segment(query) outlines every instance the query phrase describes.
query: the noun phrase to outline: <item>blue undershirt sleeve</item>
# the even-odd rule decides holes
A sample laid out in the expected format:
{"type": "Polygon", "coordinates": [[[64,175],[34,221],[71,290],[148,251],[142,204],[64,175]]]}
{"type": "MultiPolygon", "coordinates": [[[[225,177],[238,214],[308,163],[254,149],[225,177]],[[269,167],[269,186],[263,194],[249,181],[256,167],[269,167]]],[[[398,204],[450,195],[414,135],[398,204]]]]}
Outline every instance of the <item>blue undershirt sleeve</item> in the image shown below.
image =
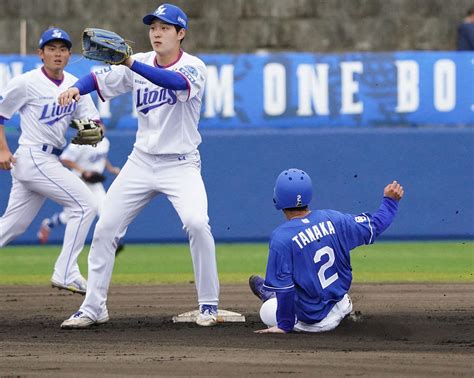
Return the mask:
{"type": "Polygon", "coordinates": [[[92,92],[97,89],[96,88],[95,80],[92,73],[90,74],[85,76],[78,80],[73,86],[79,89],[80,95],[84,95],[92,92]]]}
{"type": "Polygon", "coordinates": [[[131,67],[130,66],[131,70],[137,73],[151,82],[163,88],[175,90],[184,90],[188,89],[188,84],[185,78],[180,74],[176,72],[160,68],[155,67],[136,61],[135,60],[131,67]]]}
{"type": "Polygon", "coordinates": [[[398,209],[398,201],[388,197],[384,197],[384,198],[378,210],[373,214],[372,219],[373,223],[375,227],[375,236],[378,236],[388,228],[393,221],[398,209]]]}
{"type": "Polygon", "coordinates": [[[286,332],[290,332],[293,330],[295,322],[295,305],[294,301],[295,289],[290,291],[282,292],[276,292],[277,302],[277,310],[276,315],[278,328],[279,328],[286,332]]]}

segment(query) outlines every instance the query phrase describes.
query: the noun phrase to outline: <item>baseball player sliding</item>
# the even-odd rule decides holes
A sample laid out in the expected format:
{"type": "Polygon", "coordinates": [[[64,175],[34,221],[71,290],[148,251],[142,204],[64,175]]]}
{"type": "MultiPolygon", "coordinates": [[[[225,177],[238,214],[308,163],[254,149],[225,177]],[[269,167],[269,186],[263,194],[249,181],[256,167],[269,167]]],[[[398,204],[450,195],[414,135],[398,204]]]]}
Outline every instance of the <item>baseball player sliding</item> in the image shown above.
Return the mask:
{"type": "MultiPolygon", "coordinates": [[[[108,159],[108,155],[110,148],[110,141],[105,137],[96,147],[88,145],[77,145],[72,143],[68,145],[60,156],[60,160],[63,165],[70,169],[85,182],[87,186],[92,192],[98,203],[98,216],[100,216],[103,201],[105,197],[106,193],[103,183],[106,178],[103,174],[105,170],[117,176],[121,168],[112,165],[108,159]]],[[[48,218],[43,219],[37,235],[41,244],[47,243],[51,231],[58,226],[67,224],[71,213],[65,207],[61,212],[55,213],[48,218]]],[[[117,251],[123,248],[123,245],[119,245],[117,251]]]]}
{"type": "Polygon", "coordinates": [[[308,206],[312,198],[312,183],[310,177],[301,169],[289,169],[282,172],[276,180],[273,199],[276,209],[282,210],[287,220],[272,233],[265,280],[258,275],[250,276],[249,283],[254,294],[264,302],[260,310],[260,318],[269,327],[256,333],[285,333],[293,331],[314,332],[321,332],[333,330],[352,309],[352,303],[348,293],[352,280],[352,271],[350,263],[350,251],[360,245],[371,244],[392,223],[398,208],[398,202],[403,196],[404,188],[394,180],[384,188],[384,197],[379,208],[374,214],[364,213],[357,215],[344,214],[333,210],[310,210],[308,206]]]}
{"type": "Polygon", "coordinates": [[[0,247],[5,245],[26,230],[47,197],[66,208],[71,215],[65,231],[63,246],[55,265],[51,281],[53,287],[85,294],[87,283],[81,274],[76,260],[83,248],[88,231],[97,211],[97,200],[82,180],[62,165],[58,158],[66,144],[65,133],[73,118],[82,118],[99,119],[99,115],[89,95],[65,107],[60,107],[57,101],[58,96],[78,80],[64,70],[70,58],[72,44],[67,33],[61,29],[53,28],[44,32],[39,42],[39,54],[44,66],[13,78],[0,94],[0,169],[12,171],[12,187],[6,211],[0,219],[0,247]],[[9,150],[4,131],[4,121],[12,117],[17,110],[20,114],[21,135],[19,139],[19,146],[14,155],[9,150]]]}
{"type": "MultiPolygon", "coordinates": [[[[117,64],[82,78],[72,87],[59,96],[61,106],[68,106],[83,95],[96,89],[101,99],[110,99],[132,90],[138,117],[138,130],[134,148],[125,165],[107,192],[102,213],[95,230],[89,258],[88,290],[84,301],[79,310],[61,324],[61,328],[83,328],[109,321],[106,303],[108,290],[114,265],[115,249],[119,240],[124,236],[128,226],[139,213],[156,195],[163,194],[168,198],[177,212],[189,237],[199,306],[198,325],[209,326],[216,324],[219,289],[214,240],[210,230],[207,208],[207,197],[200,171],[201,163],[197,148],[202,140],[197,128],[206,78],[206,67],[201,60],[181,50],[180,45],[186,34],[188,17],[180,8],[169,4],[163,4],[142,19],[149,28],[149,36],[153,51],[128,56],[128,46],[122,62],[113,60],[116,54],[110,54],[103,60],[117,64]]],[[[99,43],[92,38],[98,33],[105,36],[104,31],[87,29],[85,49],[92,43],[99,43]]],[[[96,59],[101,59],[99,55],[107,49],[108,43],[98,48],[91,49],[96,59]]],[[[157,214],[157,228],[161,220],[157,214]]]]}

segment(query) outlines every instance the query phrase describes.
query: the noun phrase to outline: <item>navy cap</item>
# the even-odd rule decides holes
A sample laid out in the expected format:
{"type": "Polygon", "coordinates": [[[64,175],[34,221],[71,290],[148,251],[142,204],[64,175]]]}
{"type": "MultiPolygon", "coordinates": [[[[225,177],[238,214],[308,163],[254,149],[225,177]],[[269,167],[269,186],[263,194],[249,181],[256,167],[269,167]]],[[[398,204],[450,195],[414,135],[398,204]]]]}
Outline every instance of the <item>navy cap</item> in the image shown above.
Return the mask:
{"type": "Polygon", "coordinates": [[[176,25],[182,28],[187,29],[188,19],[187,15],[178,7],[170,4],[162,4],[153,12],[146,15],[143,19],[144,24],[151,25],[154,20],[157,19],[169,24],[176,25]]]}
{"type": "Polygon", "coordinates": [[[71,40],[68,34],[64,30],[57,28],[52,28],[47,30],[42,34],[42,35],[39,41],[39,49],[43,49],[44,45],[52,41],[57,40],[63,41],[67,46],[70,50],[72,46],[72,44],[71,40]]]}

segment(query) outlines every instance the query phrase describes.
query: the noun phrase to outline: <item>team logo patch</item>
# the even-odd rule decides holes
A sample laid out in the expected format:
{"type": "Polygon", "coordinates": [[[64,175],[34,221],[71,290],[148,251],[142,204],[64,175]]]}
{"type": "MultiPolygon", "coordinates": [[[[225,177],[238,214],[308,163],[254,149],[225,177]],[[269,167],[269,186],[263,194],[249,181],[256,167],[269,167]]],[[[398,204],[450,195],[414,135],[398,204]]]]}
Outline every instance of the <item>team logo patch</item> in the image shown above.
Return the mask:
{"type": "Polygon", "coordinates": [[[154,13],[156,16],[163,15],[166,13],[166,7],[163,5],[162,5],[158,7],[154,13]]]}
{"type": "Polygon", "coordinates": [[[186,66],[180,67],[178,71],[184,75],[191,83],[195,83],[199,76],[199,73],[197,69],[191,66],[187,65],[186,66]]]}
{"type": "Polygon", "coordinates": [[[56,38],[62,38],[62,34],[60,30],[55,29],[52,34],[53,37],[56,38]]]}

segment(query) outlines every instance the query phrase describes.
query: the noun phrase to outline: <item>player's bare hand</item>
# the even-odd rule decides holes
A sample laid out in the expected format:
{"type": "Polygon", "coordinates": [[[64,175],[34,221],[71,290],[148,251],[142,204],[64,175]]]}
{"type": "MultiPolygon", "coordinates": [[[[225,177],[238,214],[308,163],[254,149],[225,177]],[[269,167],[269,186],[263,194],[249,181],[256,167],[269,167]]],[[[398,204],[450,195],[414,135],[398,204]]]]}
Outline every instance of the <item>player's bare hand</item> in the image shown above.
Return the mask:
{"type": "Polygon", "coordinates": [[[384,189],[384,196],[387,197],[391,198],[398,201],[403,197],[404,193],[403,185],[402,187],[398,182],[394,180],[392,183],[387,185],[384,189]]]}
{"type": "Polygon", "coordinates": [[[16,159],[13,156],[9,150],[3,150],[1,151],[0,152],[0,169],[5,170],[9,170],[13,167],[11,166],[16,163],[16,159]]]}
{"type": "Polygon", "coordinates": [[[272,327],[260,330],[254,331],[254,333],[260,333],[258,334],[268,333],[272,333],[283,334],[287,333],[285,331],[281,329],[276,326],[274,326],[272,327]]]}
{"type": "Polygon", "coordinates": [[[80,97],[80,93],[78,88],[74,87],[72,87],[67,90],[59,95],[58,100],[59,105],[62,106],[66,106],[70,104],[71,102],[75,101],[79,101],[80,97]]]}

